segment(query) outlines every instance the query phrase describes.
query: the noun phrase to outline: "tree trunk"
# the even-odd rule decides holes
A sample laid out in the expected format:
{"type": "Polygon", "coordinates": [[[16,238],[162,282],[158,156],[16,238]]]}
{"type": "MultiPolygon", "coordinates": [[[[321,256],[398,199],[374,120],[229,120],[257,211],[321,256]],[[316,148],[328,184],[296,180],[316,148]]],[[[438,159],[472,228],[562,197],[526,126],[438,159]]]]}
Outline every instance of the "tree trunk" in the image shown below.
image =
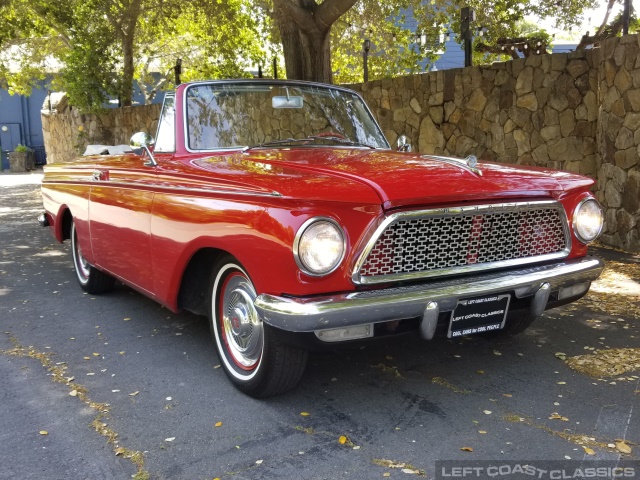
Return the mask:
{"type": "Polygon", "coordinates": [[[280,29],[281,33],[287,78],[328,83],[332,83],[332,78],[330,44],[330,36],[329,31],[323,32],[314,32],[310,34],[303,32],[293,24],[289,23],[285,27],[280,29]]]}
{"type": "Polygon", "coordinates": [[[280,32],[283,48],[287,78],[328,83],[332,83],[330,37],[331,25],[355,4],[356,0],[325,0],[319,4],[312,0],[273,0],[274,10],[273,14],[280,32]]]}
{"type": "Polygon", "coordinates": [[[132,106],[134,67],[134,45],[137,22],[141,12],[141,0],[131,0],[123,13],[123,17],[121,21],[121,38],[123,61],[123,68],[120,89],[120,98],[121,106],[132,106]]]}
{"type": "Polygon", "coordinates": [[[124,36],[122,40],[123,62],[123,67],[120,90],[120,96],[121,106],[132,106],[133,86],[134,65],[133,56],[133,35],[129,36],[124,36]]]}

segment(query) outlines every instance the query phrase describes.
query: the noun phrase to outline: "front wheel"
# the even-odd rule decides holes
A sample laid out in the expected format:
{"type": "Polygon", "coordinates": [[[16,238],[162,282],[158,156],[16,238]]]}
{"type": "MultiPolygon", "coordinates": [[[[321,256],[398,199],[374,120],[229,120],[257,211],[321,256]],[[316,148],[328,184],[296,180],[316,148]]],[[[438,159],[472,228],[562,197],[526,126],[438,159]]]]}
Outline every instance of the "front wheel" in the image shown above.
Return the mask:
{"type": "Polygon", "coordinates": [[[71,244],[72,256],[74,267],[78,281],[82,289],[88,293],[93,294],[105,293],[109,291],[113,288],[115,282],[114,278],[92,266],[85,258],[80,247],[75,226],[75,222],[72,222],[71,229],[71,244]]]}
{"type": "Polygon", "coordinates": [[[263,323],[254,307],[256,292],[247,274],[232,257],[224,257],[216,266],[210,289],[210,304],[208,309],[211,329],[221,363],[225,373],[238,389],[255,398],[272,396],[289,390],[297,384],[305,369],[308,353],[278,341],[277,331],[263,323]]]}

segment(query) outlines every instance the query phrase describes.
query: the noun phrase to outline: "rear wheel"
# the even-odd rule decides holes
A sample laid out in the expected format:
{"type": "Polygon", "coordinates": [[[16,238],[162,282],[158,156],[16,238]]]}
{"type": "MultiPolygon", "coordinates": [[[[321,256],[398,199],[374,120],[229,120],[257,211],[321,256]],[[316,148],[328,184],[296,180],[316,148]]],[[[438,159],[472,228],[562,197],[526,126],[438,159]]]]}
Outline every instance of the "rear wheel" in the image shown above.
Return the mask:
{"type": "Polygon", "coordinates": [[[256,292],[247,274],[233,258],[227,256],[217,263],[210,288],[209,318],[212,332],[220,360],[225,373],[238,389],[255,398],[275,395],[291,389],[298,383],[304,371],[308,354],[304,351],[280,342],[277,337],[277,331],[262,322],[254,307],[256,292]]]}
{"type": "Polygon", "coordinates": [[[97,269],[87,262],[83,254],[78,241],[76,228],[75,227],[75,222],[72,222],[71,229],[71,247],[74,267],[78,281],[82,289],[91,294],[98,294],[110,291],[114,287],[115,279],[109,275],[97,269]]]}

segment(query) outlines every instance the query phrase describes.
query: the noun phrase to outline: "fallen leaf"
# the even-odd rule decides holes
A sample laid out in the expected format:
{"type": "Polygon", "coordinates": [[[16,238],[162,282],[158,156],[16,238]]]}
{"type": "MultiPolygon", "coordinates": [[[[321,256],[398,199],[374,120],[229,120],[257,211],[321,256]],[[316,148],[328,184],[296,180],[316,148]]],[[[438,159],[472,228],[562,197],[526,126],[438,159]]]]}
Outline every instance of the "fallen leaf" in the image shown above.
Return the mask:
{"type": "Polygon", "coordinates": [[[588,447],[583,446],[583,448],[586,454],[592,456],[590,455],[594,455],[597,453],[594,450],[588,447]]]}
{"type": "Polygon", "coordinates": [[[504,393],[501,395],[508,398],[512,398],[513,395],[512,394],[504,393]]]}
{"type": "Polygon", "coordinates": [[[494,355],[500,356],[503,354],[499,351],[495,350],[493,352],[494,355]]]}
{"type": "Polygon", "coordinates": [[[419,471],[406,468],[405,468],[401,470],[401,471],[406,474],[415,474],[419,473],[419,471]]]}
{"type": "Polygon", "coordinates": [[[479,430],[478,433],[482,434],[486,434],[487,432],[483,430],[479,430]]]}
{"type": "Polygon", "coordinates": [[[69,395],[74,397],[78,395],[77,389],[76,391],[75,389],[71,391],[70,390],[69,395]]]}
{"type": "Polygon", "coordinates": [[[124,351],[117,352],[121,355],[124,355],[125,353],[125,351],[124,351]]]}
{"type": "Polygon", "coordinates": [[[263,460],[258,460],[255,462],[257,465],[261,465],[263,462],[263,460]]]}
{"type": "Polygon", "coordinates": [[[483,374],[486,373],[482,370],[477,370],[476,373],[479,374],[483,374]]]}
{"type": "Polygon", "coordinates": [[[483,413],[487,415],[493,414],[492,413],[492,411],[488,410],[483,410],[483,413]]]}
{"type": "Polygon", "coordinates": [[[223,424],[223,422],[219,421],[215,423],[214,426],[215,427],[221,427],[223,424]]]}
{"type": "Polygon", "coordinates": [[[133,392],[127,395],[131,396],[135,396],[139,394],[139,391],[134,391],[136,392],[133,392]]]}
{"type": "Polygon", "coordinates": [[[623,441],[617,441],[615,445],[617,450],[621,453],[626,454],[630,454],[632,451],[631,447],[623,441]]]}
{"type": "Polygon", "coordinates": [[[86,356],[82,358],[84,358],[84,360],[89,360],[92,358],[87,356],[86,356]]]}
{"type": "Polygon", "coordinates": [[[306,412],[301,412],[300,415],[303,416],[310,416],[310,413],[306,412]]]}
{"type": "Polygon", "coordinates": [[[460,450],[469,452],[473,452],[473,448],[471,447],[461,447],[460,450]]]}
{"type": "Polygon", "coordinates": [[[165,441],[168,442],[172,442],[174,441],[176,437],[168,437],[170,438],[166,438],[165,441]]]}
{"type": "Polygon", "coordinates": [[[121,447],[119,447],[115,449],[114,452],[116,456],[122,455],[126,451],[125,448],[121,447]]]}
{"type": "Polygon", "coordinates": [[[38,434],[43,435],[48,435],[48,431],[44,430],[42,430],[38,432],[40,433],[38,434]]]}
{"type": "Polygon", "coordinates": [[[386,472],[381,476],[386,477],[390,477],[391,474],[388,472],[386,472]]]}
{"type": "Polygon", "coordinates": [[[560,385],[564,385],[567,383],[564,381],[558,381],[557,384],[560,385]]]}
{"type": "Polygon", "coordinates": [[[339,443],[342,445],[346,444],[347,440],[347,437],[345,436],[340,436],[338,440],[338,444],[339,443]]]}
{"type": "Polygon", "coordinates": [[[124,317],[123,321],[129,321],[132,319],[129,317],[125,318],[124,317]]]}
{"type": "Polygon", "coordinates": [[[100,354],[99,353],[95,353],[94,351],[93,356],[100,356],[100,354]]]}

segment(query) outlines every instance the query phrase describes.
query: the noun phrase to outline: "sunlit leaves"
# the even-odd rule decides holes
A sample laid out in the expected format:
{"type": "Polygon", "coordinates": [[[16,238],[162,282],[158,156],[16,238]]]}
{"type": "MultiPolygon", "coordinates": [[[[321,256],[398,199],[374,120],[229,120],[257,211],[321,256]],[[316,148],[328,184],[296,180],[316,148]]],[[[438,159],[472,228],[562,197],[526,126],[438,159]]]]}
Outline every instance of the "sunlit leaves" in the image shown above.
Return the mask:
{"type": "Polygon", "coordinates": [[[257,18],[247,0],[196,0],[189,2],[174,0],[136,0],[129,2],[113,2],[109,0],[69,0],[62,9],[56,0],[10,0],[0,5],[0,86],[9,87],[12,93],[28,93],[33,84],[45,78],[47,72],[58,69],[52,88],[66,91],[72,104],[84,110],[99,110],[111,96],[127,104],[133,93],[130,87],[133,75],[149,84],[141,83],[145,96],[150,100],[159,89],[173,84],[174,77],[172,68],[179,57],[183,60],[183,81],[192,79],[246,76],[248,68],[256,65],[263,56],[257,18]],[[133,71],[128,65],[127,58],[133,58],[133,71]],[[160,71],[160,77],[150,75],[149,71],[160,71]]]}

